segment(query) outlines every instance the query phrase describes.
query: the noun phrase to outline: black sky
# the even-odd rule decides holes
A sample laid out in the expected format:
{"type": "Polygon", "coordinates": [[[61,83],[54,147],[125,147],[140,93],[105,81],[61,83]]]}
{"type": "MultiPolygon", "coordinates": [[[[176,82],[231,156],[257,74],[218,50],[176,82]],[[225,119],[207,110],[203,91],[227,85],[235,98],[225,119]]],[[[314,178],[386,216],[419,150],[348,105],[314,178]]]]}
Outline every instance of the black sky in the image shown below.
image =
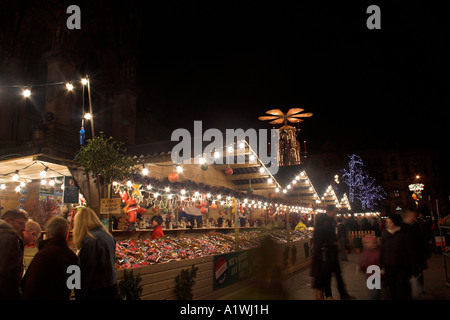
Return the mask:
{"type": "Polygon", "coordinates": [[[300,124],[300,139],[308,141],[312,149],[318,149],[327,139],[337,143],[368,145],[382,141],[392,142],[397,141],[402,145],[441,144],[448,142],[447,109],[449,105],[449,28],[444,9],[419,2],[396,6],[378,1],[382,14],[381,30],[368,30],[366,26],[367,6],[374,3],[353,0],[349,3],[288,1],[266,2],[214,1],[209,2],[167,2],[156,4],[147,4],[142,12],[143,29],[138,74],[138,82],[142,89],[138,102],[140,141],[151,140],[154,128],[145,126],[149,117],[167,127],[168,132],[181,127],[192,130],[194,120],[202,120],[204,129],[263,128],[270,129],[270,125],[256,119],[272,108],[279,108],[285,111],[293,107],[300,107],[315,115],[300,124]]]}

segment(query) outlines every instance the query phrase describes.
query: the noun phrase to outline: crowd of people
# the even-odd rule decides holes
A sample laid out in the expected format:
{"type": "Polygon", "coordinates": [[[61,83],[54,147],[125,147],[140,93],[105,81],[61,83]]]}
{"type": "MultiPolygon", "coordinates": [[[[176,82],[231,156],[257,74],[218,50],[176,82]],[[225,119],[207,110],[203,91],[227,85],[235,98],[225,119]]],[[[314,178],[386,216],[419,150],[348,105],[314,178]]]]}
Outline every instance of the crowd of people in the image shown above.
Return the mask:
{"type": "Polygon", "coordinates": [[[75,298],[79,300],[113,300],[118,298],[116,273],[114,263],[115,257],[115,240],[90,208],[82,207],[78,211],[74,218],[73,241],[79,251],[77,255],[68,247],[67,238],[69,227],[68,221],[60,216],[52,217],[46,225],[46,239],[39,241],[37,245],[39,249],[25,272],[24,263],[24,248],[38,239],[40,235],[40,226],[28,219],[27,213],[22,210],[10,210],[4,213],[0,220],[0,285],[0,300],[67,300],[71,298],[71,289],[68,284],[69,270],[73,270],[74,265],[79,268],[79,285],[74,288],[75,298]]]}
{"type": "Polygon", "coordinates": [[[393,214],[388,217],[385,222],[379,223],[377,218],[373,218],[371,224],[365,216],[358,221],[353,217],[345,219],[337,216],[337,209],[329,206],[325,214],[317,215],[312,242],[312,252],[311,275],[313,279],[314,299],[320,300],[333,298],[330,286],[333,273],[336,277],[338,289],[341,299],[354,299],[347,292],[341,273],[339,261],[348,261],[345,249],[348,231],[373,231],[371,235],[366,236],[363,240],[363,250],[359,258],[359,266],[361,271],[366,273],[368,266],[378,266],[381,271],[381,288],[370,288],[370,299],[382,299],[403,300],[412,298],[412,285],[422,291],[424,283],[423,272],[427,267],[427,260],[431,254],[429,244],[431,237],[431,226],[428,221],[418,214],[414,207],[407,208],[403,215],[393,214]]]}
{"type": "MultiPolygon", "coordinates": [[[[95,299],[110,300],[118,298],[115,264],[115,240],[92,210],[82,206],[74,217],[73,242],[78,250],[78,254],[68,247],[67,238],[69,227],[68,221],[60,216],[53,217],[46,225],[46,239],[37,243],[38,251],[25,272],[24,263],[24,247],[34,243],[41,236],[41,226],[30,219],[24,210],[10,210],[4,213],[0,220],[0,294],[0,300],[34,299],[67,300],[71,298],[71,289],[68,285],[68,267],[77,266],[80,270],[80,285],[74,288],[75,298],[79,300],[91,300],[95,299]]],[[[359,263],[360,270],[365,273],[369,266],[380,266],[382,278],[382,288],[370,290],[370,298],[375,299],[412,299],[411,278],[422,288],[424,283],[423,272],[427,267],[427,260],[430,256],[429,243],[431,236],[431,225],[412,208],[406,210],[403,217],[397,214],[390,215],[386,220],[379,222],[378,218],[368,220],[365,216],[358,221],[353,217],[337,216],[338,210],[334,207],[328,207],[325,214],[316,215],[312,243],[311,275],[313,279],[314,300],[334,299],[331,287],[332,276],[336,278],[338,290],[341,299],[355,299],[348,292],[341,272],[340,261],[347,261],[346,248],[349,231],[373,231],[372,235],[365,237],[359,263]]],[[[154,219],[155,237],[163,237],[160,220],[154,219]]],[[[304,222],[300,221],[295,228],[307,228],[304,222]]]]}

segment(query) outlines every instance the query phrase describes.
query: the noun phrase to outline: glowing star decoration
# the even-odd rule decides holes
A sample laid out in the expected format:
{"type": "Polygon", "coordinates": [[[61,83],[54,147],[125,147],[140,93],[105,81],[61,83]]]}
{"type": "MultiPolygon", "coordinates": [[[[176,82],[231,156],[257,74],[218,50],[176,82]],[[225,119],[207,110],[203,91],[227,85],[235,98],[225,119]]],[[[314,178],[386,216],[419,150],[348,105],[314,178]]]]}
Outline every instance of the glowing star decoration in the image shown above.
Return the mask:
{"type": "Polygon", "coordinates": [[[139,202],[143,201],[143,196],[140,190],[141,185],[139,184],[133,184],[132,187],[133,191],[132,192],[131,197],[137,201],[137,203],[141,203],[139,202]]]}

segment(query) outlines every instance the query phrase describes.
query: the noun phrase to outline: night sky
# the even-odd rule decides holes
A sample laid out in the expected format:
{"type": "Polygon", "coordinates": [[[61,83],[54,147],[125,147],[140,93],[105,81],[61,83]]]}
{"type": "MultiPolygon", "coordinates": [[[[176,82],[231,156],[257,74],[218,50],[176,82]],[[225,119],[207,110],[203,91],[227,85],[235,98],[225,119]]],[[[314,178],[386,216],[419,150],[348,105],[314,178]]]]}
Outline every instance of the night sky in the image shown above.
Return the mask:
{"type": "Polygon", "coordinates": [[[371,3],[363,1],[345,3],[289,1],[269,2],[214,1],[202,3],[168,2],[155,5],[146,5],[142,13],[143,30],[137,80],[142,90],[138,99],[139,142],[151,141],[155,127],[145,125],[150,118],[166,128],[168,141],[172,131],[177,128],[193,129],[193,120],[203,120],[203,129],[272,128],[270,124],[258,120],[268,109],[279,108],[285,112],[291,107],[299,107],[315,114],[300,124],[301,131],[299,139],[308,141],[309,150],[319,150],[326,141],[358,147],[397,142],[401,145],[443,145],[449,138],[447,110],[449,104],[449,33],[448,20],[443,9],[418,2],[396,7],[384,2],[371,3]],[[371,4],[378,4],[381,9],[381,30],[368,30],[366,26],[367,8],[371,4]]]}

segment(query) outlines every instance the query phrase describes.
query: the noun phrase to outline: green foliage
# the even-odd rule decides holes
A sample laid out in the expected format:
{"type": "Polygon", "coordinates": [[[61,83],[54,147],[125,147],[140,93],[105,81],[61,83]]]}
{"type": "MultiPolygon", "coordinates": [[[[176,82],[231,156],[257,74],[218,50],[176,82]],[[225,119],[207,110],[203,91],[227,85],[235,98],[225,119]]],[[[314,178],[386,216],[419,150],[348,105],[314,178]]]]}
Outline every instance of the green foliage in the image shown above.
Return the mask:
{"type": "Polygon", "coordinates": [[[143,286],[139,284],[142,280],[139,272],[135,278],[132,269],[130,272],[124,269],[124,280],[119,282],[119,293],[123,300],[140,300],[141,294],[142,294],[143,286]]]}
{"type": "Polygon", "coordinates": [[[195,278],[196,278],[198,268],[193,265],[192,266],[191,270],[183,269],[179,275],[177,275],[175,279],[176,283],[175,292],[178,299],[183,300],[192,300],[193,296],[192,292],[192,288],[196,282],[195,278]]]}
{"type": "Polygon", "coordinates": [[[101,184],[107,184],[116,181],[124,181],[132,177],[136,170],[135,167],[139,162],[125,153],[124,144],[114,141],[112,137],[106,138],[101,131],[100,135],[92,139],[87,140],[86,145],[82,146],[76,155],[74,161],[83,168],[86,174],[90,174],[93,179],[101,179],[101,184]]]}

